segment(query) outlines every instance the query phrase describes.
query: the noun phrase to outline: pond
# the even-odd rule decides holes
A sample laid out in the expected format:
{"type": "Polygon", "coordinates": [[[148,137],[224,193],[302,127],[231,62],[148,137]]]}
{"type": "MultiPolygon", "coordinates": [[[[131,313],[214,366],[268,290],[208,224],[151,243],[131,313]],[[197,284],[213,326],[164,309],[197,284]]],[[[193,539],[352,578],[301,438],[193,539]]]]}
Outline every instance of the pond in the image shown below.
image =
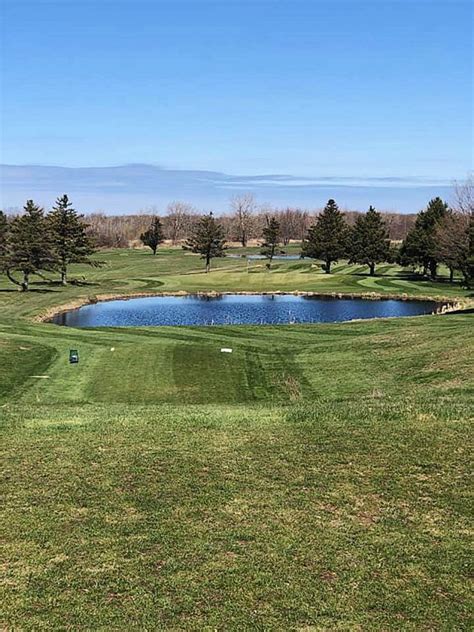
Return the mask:
{"type": "MultiPolygon", "coordinates": [[[[247,259],[248,261],[269,260],[265,255],[257,254],[227,254],[225,258],[242,259],[247,259]]],[[[276,254],[273,258],[274,261],[279,260],[284,261],[305,260],[301,255],[276,254]]]]}
{"type": "Polygon", "coordinates": [[[156,326],[262,324],[325,323],[374,318],[412,316],[432,313],[441,305],[433,301],[381,299],[377,300],[288,295],[247,295],[228,294],[216,296],[191,295],[185,296],[161,296],[115,300],[90,304],[74,310],[56,315],[51,321],[57,324],[76,327],[156,326]]]}

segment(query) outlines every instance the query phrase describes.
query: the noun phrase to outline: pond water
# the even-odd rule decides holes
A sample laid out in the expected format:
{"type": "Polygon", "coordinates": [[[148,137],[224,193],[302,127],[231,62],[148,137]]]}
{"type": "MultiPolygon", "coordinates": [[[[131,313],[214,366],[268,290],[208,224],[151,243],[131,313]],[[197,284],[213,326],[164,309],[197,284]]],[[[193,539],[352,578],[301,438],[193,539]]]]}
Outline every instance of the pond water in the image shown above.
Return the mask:
{"type": "MultiPolygon", "coordinates": [[[[247,254],[249,255],[241,254],[227,254],[225,258],[242,259],[246,259],[250,261],[257,260],[269,260],[265,255],[257,254],[247,254]]],[[[273,260],[288,260],[286,261],[301,260],[305,258],[300,255],[277,254],[273,256],[273,260]]]]}
{"type": "Polygon", "coordinates": [[[100,302],[57,315],[51,321],[57,324],[75,327],[192,325],[267,324],[310,323],[337,322],[355,319],[412,316],[433,313],[440,305],[433,301],[408,301],[388,299],[376,300],[327,298],[319,297],[287,295],[222,295],[215,297],[196,295],[187,296],[162,296],[100,302]]]}

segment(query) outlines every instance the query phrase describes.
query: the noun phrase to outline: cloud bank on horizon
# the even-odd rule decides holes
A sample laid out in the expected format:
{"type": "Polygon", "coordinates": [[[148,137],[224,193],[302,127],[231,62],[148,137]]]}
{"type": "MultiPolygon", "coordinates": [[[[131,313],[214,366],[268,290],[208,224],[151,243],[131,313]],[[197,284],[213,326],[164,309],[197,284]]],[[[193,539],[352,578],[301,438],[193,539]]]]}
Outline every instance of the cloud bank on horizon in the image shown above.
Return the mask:
{"type": "Polygon", "coordinates": [[[190,203],[199,209],[227,212],[231,196],[249,192],[255,196],[258,203],[276,206],[295,206],[313,209],[323,206],[329,198],[334,198],[343,209],[365,210],[371,204],[382,210],[405,212],[416,212],[437,194],[448,199],[452,196],[452,181],[433,178],[405,177],[304,177],[283,174],[237,175],[201,170],[176,170],[148,164],[131,164],[111,167],[70,167],[27,165],[1,165],[0,170],[0,202],[3,209],[15,209],[22,206],[29,197],[49,209],[57,196],[67,192],[78,210],[85,213],[100,211],[110,214],[126,214],[149,209],[164,212],[168,203],[173,200],[182,200],[190,203]]]}

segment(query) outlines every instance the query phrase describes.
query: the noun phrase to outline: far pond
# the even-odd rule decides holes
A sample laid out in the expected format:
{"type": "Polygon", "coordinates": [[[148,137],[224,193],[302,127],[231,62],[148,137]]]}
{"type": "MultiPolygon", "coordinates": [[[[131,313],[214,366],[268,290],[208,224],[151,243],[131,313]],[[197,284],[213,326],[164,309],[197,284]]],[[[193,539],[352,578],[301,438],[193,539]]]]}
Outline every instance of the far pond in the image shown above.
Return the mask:
{"type": "Polygon", "coordinates": [[[160,326],[207,325],[227,325],[244,324],[248,325],[339,322],[360,319],[413,316],[433,313],[441,305],[433,301],[380,299],[382,300],[349,299],[288,295],[230,295],[212,297],[199,295],[179,296],[161,296],[101,302],[84,306],[78,309],[56,315],[51,321],[57,324],[75,327],[160,326]]]}

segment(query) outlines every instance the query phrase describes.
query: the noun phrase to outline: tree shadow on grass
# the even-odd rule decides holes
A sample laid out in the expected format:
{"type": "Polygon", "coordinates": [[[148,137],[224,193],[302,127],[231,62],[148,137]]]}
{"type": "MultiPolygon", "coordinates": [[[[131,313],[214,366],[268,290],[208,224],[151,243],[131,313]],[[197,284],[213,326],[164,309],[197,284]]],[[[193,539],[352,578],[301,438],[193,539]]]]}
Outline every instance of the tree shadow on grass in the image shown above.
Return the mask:
{"type": "Polygon", "coordinates": [[[41,290],[46,291],[54,291],[61,290],[68,286],[79,287],[97,287],[101,284],[97,282],[91,282],[83,280],[75,279],[71,279],[65,287],[60,281],[53,280],[40,282],[34,282],[30,283],[29,291],[37,291],[41,290]]]}
{"type": "MultiPolygon", "coordinates": [[[[474,314],[474,308],[470,308],[466,309],[461,309],[448,312],[445,314],[443,315],[445,316],[449,316],[463,314],[474,314]]],[[[472,295],[470,296],[474,296],[474,295],[472,295]]]]}
{"type": "Polygon", "coordinates": [[[33,287],[29,286],[31,287],[25,292],[21,292],[20,290],[20,293],[28,294],[37,293],[60,293],[60,288],[56,289],[49,287],[33,287]]]}
{"type": "Polygon", "coordinates": [[[378,273],[376,272],[372,275],[369,274],[369,272],[352,272],[347,275],[349,276],[353,276],[367,278],[385,278],[389,279],[389,278],[394,275],[386,275],[382,273],[378,273]]]}
{"type": "Polygon", "coordinates": [[[388,274],[384,272],[378,272],[376,268],[374,275],[370,275],[370,271],[368,269],[365,271],[356,271],[345,273],[349,276],[364,277],[364,278],[373,276],[371,277],[385,278],[389,280],[395,278],[412,281],[423,281],[429,280],[416,273],[409,272],[405,271],[397,271],[397,272],[388,274]]]}
{"type": "Polygon", "coordinates": [[[448,277],[444,276],[439,276],[434,279],[415,272],[407,271],[403,271],[398,271],[394,274],[390,275],[387,275],[387,277],[397,278],[414,282],[429,284],[441,284],[453,286],[463,286],[460,278],[450,281],[448,277]]]}
{"type": "Polygon", "coordinates": [[[4,288],[0,289],[0,293],[16,293],[20,294],[43,293],[58,293],[60,290],[50,288],[46,288],[30,287],[26,292],[22,292],[20,288],[4,288]]]}

